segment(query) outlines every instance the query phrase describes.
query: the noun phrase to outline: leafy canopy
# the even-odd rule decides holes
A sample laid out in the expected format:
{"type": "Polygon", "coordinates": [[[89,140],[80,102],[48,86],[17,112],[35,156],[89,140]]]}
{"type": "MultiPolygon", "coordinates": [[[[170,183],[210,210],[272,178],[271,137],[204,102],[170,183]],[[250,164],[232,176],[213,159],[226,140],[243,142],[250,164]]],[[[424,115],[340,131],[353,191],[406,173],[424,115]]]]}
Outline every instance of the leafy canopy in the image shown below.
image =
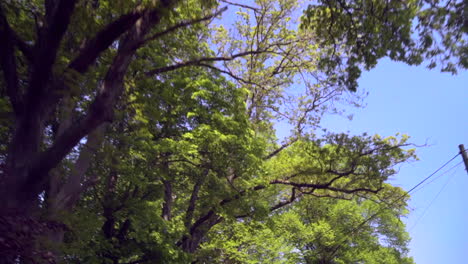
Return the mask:
{"type": "Polygon", "coordinates": [[[373,0],[300,2],[292,0],[262,0],[243,2],[204,0],[146,0],[142,1],[74,0],[8,0],[0,3],[0,64],[3,73],[0,78],[0,208],[0,262],[135,263],[413,263],[406,248],[409,239],[400,218],[407,214],[405,191],[386,183],[396,172],[395,167],[414,158],[406,136],[387,137],[322,133],[320,122],[323,115],[340,112],[339,105],[345,101],[357,106],[361,99],[356,92],[360,71],[372,69],[382,57],[417,65],[427,61],[429,67],[451,72],[467,68],[466,31],[466,1],[387,1],[373,0]],[[276,130],[281,125],[290,128],[289,134],[280,137],[276,130]]]}

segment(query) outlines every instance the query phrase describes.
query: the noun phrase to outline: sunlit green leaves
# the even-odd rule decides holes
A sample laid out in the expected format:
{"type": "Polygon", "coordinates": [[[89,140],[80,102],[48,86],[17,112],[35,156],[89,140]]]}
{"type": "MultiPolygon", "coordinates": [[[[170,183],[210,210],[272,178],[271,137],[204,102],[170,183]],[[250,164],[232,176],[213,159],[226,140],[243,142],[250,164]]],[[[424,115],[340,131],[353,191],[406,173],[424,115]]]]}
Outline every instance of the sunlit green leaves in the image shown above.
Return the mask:
{"type": "MultiPolygon", "coordinates": [[[[441,55],[440,42],[455,57],[463,57],[465,21],[456,13],[462,10],[462,3],[448,4],[448,11],[437,7],[423,8],[418,1],[320,1],[306,9],[301,22],[297,20],[301,12],[300,2],[293,0],[267,0],[251,1],[252,6],[232,5],[236,17],[232,23],[214,19],[190,24],[186,21],[200,18],[229,3],[210,0],[186,0],[165,10],[148,35],[155,37],[136,50],[122,82],[122,92],[113,106],[113,119],[106,124],[103,142],[91,149],[95,155],[78,186],[80,197],[74,210],[56,215],[69,225],[63,244],[63,256],[70,263],[186,263],[194,261],[207,263],[412,263],[407,254],[408,237],[399,218],[406,214],[406,196],[402,189],[394,187],[385,182],[396,173],[395,167],[414,158],[414,150],[408,150],[407,136],[390,137],[318,133],[321,116],[328,111],[339,112],[334,104],[344,97],[346,89],[355,90],[361,70],[373,68],[379,59],[385,56],[412,64],[441,55]],[[412,22],[421,19],[421,41],[415,41],[412,22]],[[279,124],[288,126],[290,133],[279,140],[275,129],[279,124]],[[433,33],[447,30],[450,34],[435,38],[433,33]],[[379,216],[364,222],[377,211],[379,216]]],[[[80,123],[93,99],[101,92],[103,81],[127,33],[111,44],[83,74],[65,69],[95,34],[124,14],[165,4],[169,1],[120,1],[79,1],[54,65],[54,76],[61,76],[56,85],[65,85],[64,96],[48,122],[45,145],[50,144],[62,120],[80,123]]],[[[36,39],[35,26],[43,22],[43,1],[6,1],[4,7],[12,26],[29,45],[36,39]]],[[[84,137],[57,169],[64,182],[90,137],[84,137]]],[[[1,100],[2,124],[1,137],[7,139],[13,124],[7,100],[1,100]]],[[[24,56],[18,53],[19,74],[29,75],[24,56]]],[[[444,69],[451,72],[458,64],[454,62],[444,69]]],[[[50,199],[49,185],[44,199],[50,199]]]]}
{"type": "Polygon", "coordinates": [[[310,4],[303,17],[301,26],[305,30],[309,30],[318,35],[321,48],[329,51],[323,55],[320,67],[330,74],[335,73],[338,77],[338,84],[345,85],[351,90],[355,91],[357,86],[356,80],[360,75],[362,68],[369,69],[374,67],[379,59],[387,56],[396,61],[402,61],[411,65],[420,65],[425,58],[430,61],[429,68],[434,68],[438,63],[442,65],[441,70],[455,73],[458,68],[466,69],[466,43],[467,39],[466,20],[463,15],[466,11],[466,4],[462,1],[451,1],[446,4],[439,1],[386,1],[374,0],[344,1],[319,1],[315,4],[310,4]]]}

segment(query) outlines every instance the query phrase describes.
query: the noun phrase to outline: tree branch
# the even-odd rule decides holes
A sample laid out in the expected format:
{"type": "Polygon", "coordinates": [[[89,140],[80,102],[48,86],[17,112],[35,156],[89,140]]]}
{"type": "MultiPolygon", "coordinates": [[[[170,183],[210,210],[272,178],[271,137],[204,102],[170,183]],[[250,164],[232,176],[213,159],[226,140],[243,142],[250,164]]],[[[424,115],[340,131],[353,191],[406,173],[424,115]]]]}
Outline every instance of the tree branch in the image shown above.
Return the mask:
{"type": "MultiPolygon", "coordinates": [[[[102,125],[94,131],[88,136],[86,144],[83,147],[80,152],[80,155],[75,163],[70,175],[67,180],[66,184],[62,187],[57,196],[55,200],[55,209],[60,210],[67,207],[71,209],[79,198],[79,196],[83,190],[83,184],[84,176],[90,165],[97,148],[101,143],[104,137],[104,134],[106,129],[106,125],[102,125]]],[[[95,183],[95,180],[88,182],[91,184],[95,183]]]]}
{"type": "Polygon", "coordinates": [[[249,9],[255,12],[260,12],[260,9],[255,7],[250,6],[243,4],[236,3],[225,0],[220,0],[220,2],[224,2],[224,3],[243,8],[249,9]]]}
{"type": "MultiPolygon", "coordinates": [[[[193,214],[195,210],[197,199],[198,201],[198,196],[200,188],[203,183],[204,178],[205,174],[204,176],[196,181],[193,188],[188,207],[186,211],[186,214],[184,223],[187,229],[190,228],[191,223],[193,218],[193,214]]],[[[205,173],[208,173],[208,169],[207,172],[205,173]]]]}
{"type": "Polygon", "coordinates": [[[55,140],[54,144],[50,148],[43,152],[33,161],[28,173],[29,179],[27,186],[23,186],[23,192],[33,191],[32,188],[38,188],[41,182],[47,177],[47,173],[61,161],[81,139],[90,133],[104,122],[112,120],[113,112],[113,107],[118,99],[123,90],[123,80],[129,65],[133,58],[135,51],[132,47],[143,38],[154,24],[159,22],[160,17],[158,12],[148,11],[142,17],[141,23],[133,28],[132,30],[120,44],[118,52],[108,70],[98,93],[89,108],[87,114],[74,124],[55,140]]]}
{"type": "Polygon", "coordinates": [[[274,211],[292,203],[299,197],[302,196],[302,193],[298,194],[296,194],[296,189],[294,186],[291,191],[291,195],[289,199],[279,203],[275,205],[270,208],[270,211],[274,211]]]}
{"type": "Polygon", "coordinates": [[[242,83],[247,84],[254,85],[258,85],[258,84],[240,77],[236,75],[230,71],[223,70],[217,67],[213,66],[209,64],[201,63],[199,63],[198,66],[206,67],[214,70],[225,74],[229,76],[235,80],[242,83]]]}
{"type": "Polygon", "coordinates": [[[228,9],[226,8],[228,7],[224,7],[214,13],[211,14],[197,19],[185,21],[168,28],[165,30],[161,32],[156,33],[151,36],[147,38],[146,38],[139,43],[138,42],[137,46],[140,47],[148,42],[175,31],[181,28],[189,26],[198,23],[209,20],[221,14],[228,9]]]}
{"type": "Polygon", "coordinates": [[[163,180],[164,190],[164,199],[162,211],[162,218],[167,221],[171,220],[172,217],[171,216],[173,200],[172,186],[171,182],[167,180],[163,180]]]}
{"type": "Polygon", "coordinates": [[[382,187],[381,187],[377,189],[366,188],[362,187],[362,188],[349,189],[333,187],[328,183],[322,184],[297,183],[284,180],[280,180],[278,179],[276,180],[270,181],[270,184],[277,184],[288,185],[293,186],[299,188],[308,188],[319,189],[328,190],[336,192],[348,193],[349,194],[359,192],[365,192],[378,193],[381,189],[382,191],[382,187]]]}
{"type": "Polygon", "coordinates": [[[125,14],[121,16],[96,34],[92,39],[87,42],[85,47],[81,51],[79,55],[69,64],[69,68],[79,72],[84,73],[88,68],[96,59],[99,55],[99,54],[105,50],[115,41],[123,34],[132,28],[137,20],[145,13],[142,11],[136,11],[131,13],[125,14]]]}
{"type": "Polygon", "coordinates": [[[77,0],[61,0],[57,5],[56,10],[53,14],[51,22],[46,29],[45,34],[41,34],[39,39],[36,44],[35,51],[37,55],[34,61],[29,88],[27,92],[27,100],[26,104],[30,111],[38,111],[38,107],[41,105],[45,89],[50,78],[52,67],[56,59],[60,43],[67,29],[70,22],[71,16],[74,10],[77,0]]]}
{"type": "Polygon", "coordinates": [[[214,213],[214,211],[209,211],[213,213],[208,213],[204,219],[200,222],[196,222],[190,229],[189,235],[185,235],[175,244],[183,249],[186,252],[190,253],[194,253],[195,251],[206,234],[213,226],[221,222],[224,218],[214,213]]]}
{"type": "Polygon", "coordinates": [[[283,144],[278,148],[273,151],[267,155],[264,159],[267,160],[275,156],[279,153],[286,148],[290,146],[297,141],[298,141],[298,138],[295,138],[283,144]]]}
{"type": "Polygon", "coordinates": [[[168,66],[162,67],[146,72],[146,75],[150,76],[151,75],[158,74],[166,72],[175,70],[181,68],[191,66],[205,66],[203,65],[199,65],[204,62],[226,61],[230,61],[240,57],[246,56],[248,55],[259,54],[267,52],[266,50],[256,50],[254,51],[247,51],[228,56],[212,57],[202,58],[194,60],[183,62],[168,66]]]}

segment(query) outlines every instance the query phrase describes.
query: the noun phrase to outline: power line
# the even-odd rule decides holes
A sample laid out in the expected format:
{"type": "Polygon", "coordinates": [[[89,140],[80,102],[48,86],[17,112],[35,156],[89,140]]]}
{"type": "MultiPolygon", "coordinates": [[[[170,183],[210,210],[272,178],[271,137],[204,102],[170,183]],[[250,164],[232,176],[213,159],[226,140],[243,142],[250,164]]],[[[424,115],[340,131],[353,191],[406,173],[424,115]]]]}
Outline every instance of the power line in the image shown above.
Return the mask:
{"type": "Polygon", "coordinates": [[[441,174],[434,178],[430,181],[421,186],[413,191],[412,194],[416,193],[417,192],[440,178],[445,175],[452,170],[457,167],[464,162],[462,161],[460,162],[446,170],[447,171],[442,172],[441,174]]]}
{"type": "Polygon", "coordinates": [[[333,251],[331,256],[330,257],[334,256],[338,250],[346,240],[349,235],[349,234],[353,234],[356,232],[368,222],[370,221],[378,215],[383,211],[389,208],[401,200],[409,195],[410,193],[429,179],[446,166],[451,162],[459,155],[461,155],[461,152],[456,154],[456,155],[446,162],[440,167],[409,190],[392,202],[385,207],[383,207],[375,213],[373,214],[362,222],[347,235],[343,238],[343,241],[339,242],[335,249],[333,251]]]}
{"type": "Polygon", "coordinates": [[[431,174],[423,180],[408,191],[407,192],[405,195],[405,196],[412,192],[412,191],[418,187],[434,175],[442,169],[452,161],[459,155],[462,153],[457,153],[456,155],[444,164],[431,174]]]}
{"type": "MultiPolygon", "coordinates": [[[[447,180],[442,187],[431,201],[425,208],[423,211],[423,212],[418,218],[409,230],[413,230],[418,223],[424,216],[428,210],[439,196],[448,184],[453,177],[457,171],[455,170],[448,178],[447,180]]],[[[463,160],[456,165],[451,168],[453,168],[457,167],[463,163],[463,160]]],[[[446,171],[447,172],[450,170],[446,171]]],[[[446,173],[442,174],[443,175],[446,173]]]]}

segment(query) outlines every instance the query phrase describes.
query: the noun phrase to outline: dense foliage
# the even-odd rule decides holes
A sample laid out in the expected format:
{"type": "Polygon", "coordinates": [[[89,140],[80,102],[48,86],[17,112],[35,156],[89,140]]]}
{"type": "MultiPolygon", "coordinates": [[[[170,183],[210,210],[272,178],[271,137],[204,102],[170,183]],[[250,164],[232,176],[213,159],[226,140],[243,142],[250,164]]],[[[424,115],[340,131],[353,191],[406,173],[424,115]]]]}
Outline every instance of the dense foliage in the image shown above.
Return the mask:
{"type": "Polygon", "coordinates": [[[405,216],[407,196],[403,190],[385,182],[396,173],[395,166],[414,158],[406,136],[386,137],[362,135],[358,136],[322,132],[320,122],[322,115],[340,112],[340,103],[360,104],[356,83],[362,69],[372,69],[383,56],[414,65],[428,60],[429,66],[452,72],[467,68],[467,6],[463,1],[390,1],[372,0],[299,2],[294,0],[265,0],[234,2],[222,0],[30,0],[7,0],[0,3],[0,63],[3,74],[0,78],[0,209],[0,263],[373,263],[414,263],[407,253],[408,237],[400,218],[405,216]]]}

